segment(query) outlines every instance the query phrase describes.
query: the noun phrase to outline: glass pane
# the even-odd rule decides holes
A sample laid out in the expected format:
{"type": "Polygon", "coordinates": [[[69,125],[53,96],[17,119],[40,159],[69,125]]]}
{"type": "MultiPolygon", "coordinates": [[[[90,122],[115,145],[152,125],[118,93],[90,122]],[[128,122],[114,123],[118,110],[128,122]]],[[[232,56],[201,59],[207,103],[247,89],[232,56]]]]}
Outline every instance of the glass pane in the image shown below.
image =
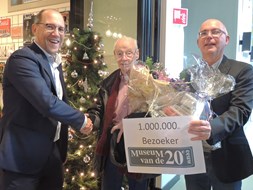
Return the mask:
{"type": "Polygon", "coordinates": [[[17,5],[22,4],[22,0],[11,0],[11,5],[14,6],[12,5],[17,5]]]}
{"type": "Polygon", "coordinates": [[[113,70],[117,68],[117,65],[113,55],[113,48],[115,40],[122,35],[131,36],[129,37],[137,38],[137,0],[103,0],[105,1],[99,0],[94,0],[93,10],[94,16],[94,26],[93,30],[97,32],[102,36],[104,45],[105,55],[105,63],[107,63],[109,70],[113,70]]]}

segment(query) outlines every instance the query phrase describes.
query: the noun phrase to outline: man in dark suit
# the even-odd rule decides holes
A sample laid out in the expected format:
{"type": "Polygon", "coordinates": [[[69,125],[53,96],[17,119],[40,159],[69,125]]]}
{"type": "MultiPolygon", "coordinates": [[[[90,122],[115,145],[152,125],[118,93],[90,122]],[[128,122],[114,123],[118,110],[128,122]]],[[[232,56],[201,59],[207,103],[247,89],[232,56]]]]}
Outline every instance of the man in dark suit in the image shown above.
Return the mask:
{"type": "Polygon", "coordinates": [[[222,96],[217,97],[211,101],[211,107],[216,116],[208,122],[201,120],[192,121],[189,128],[189,132],[197,135],[196,140],[206,140],[204,151],[207,172],[203,174],[189,175],[185,176],[187,190],[210,190],[211,186],[215,190],[241,190],[241,180],[249,176],[253,173],[253,158],[250,150],[249,145],[244,133],[243,127],[249,119],[253,106],[253,67],[249,64],[229,59],[224,54],[224,50],[230,39],[226,28],[222,22],[216,19],[207,19],[200,27],[197,43],[202,55],[203,60],[207,62],[208,65],[214,69],[217,69],[221,72],[233,76],[235,80],[235,85],[234,90],[222,96]],[[214,145],[220,142],[220,146],[213,150],[214,145]],[[210,128],[211,133],[207,132],[210,128]],[[206,131],[202,130],[206,127],[206,131]]]}
{"type": "Polygon", "coordinates": [[[0,129],[0,190],[58,190],[62,189],[63,183],[63,163],[66,159],[68,135],[68,125],[71,125],[72,128],[85,134],[89,134],[93,127],[91,120],[79,111],[74,109],[66,103],[66,91],[64,84],[61,63],[61,58],[57,53],[62,44],[65,33],[65,24],[61,14],[54,10],[49,9],[40,11],[37,15],[34,23],[32,29],[35,39],[34,43],[15,52],[11,55],[6,64],[3,79],[3,117],[1,118],[0,129]]]}

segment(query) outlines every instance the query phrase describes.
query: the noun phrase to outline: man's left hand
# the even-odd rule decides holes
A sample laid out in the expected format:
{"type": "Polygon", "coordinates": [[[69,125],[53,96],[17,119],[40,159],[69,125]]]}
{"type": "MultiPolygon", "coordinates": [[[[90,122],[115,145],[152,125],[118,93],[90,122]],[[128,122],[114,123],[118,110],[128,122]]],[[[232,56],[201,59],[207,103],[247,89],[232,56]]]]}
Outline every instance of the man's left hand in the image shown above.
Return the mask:
{"type": "Polygon", "coordinates": [[[115,130],[119,130],[119,132],[117,138],[117,143],[119,143],[122,135],[123,133],[123,126],[122,121],[116,125],[112,127],[111,131],[111,135],[115,130]]]}
{"type": "Polygon", "coordinates": [[[194,120],[190,122],[188,132],[197,136],[194,137],[190,139],[192,140],[208,140],[210,138],[211,134],[211,127],[209,122],[204,120],[194,120]]]}

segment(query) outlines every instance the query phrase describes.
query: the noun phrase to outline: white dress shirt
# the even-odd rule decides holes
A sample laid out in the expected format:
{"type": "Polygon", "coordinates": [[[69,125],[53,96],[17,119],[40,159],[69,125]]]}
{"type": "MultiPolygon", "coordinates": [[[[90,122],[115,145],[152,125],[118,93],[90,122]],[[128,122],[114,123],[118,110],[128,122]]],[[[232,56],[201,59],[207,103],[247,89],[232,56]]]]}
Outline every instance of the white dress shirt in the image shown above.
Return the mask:
{"type": "MultiPolygon", "coordinates": [[[[61,56],[58,54],[56,54],[55,58],[51,56],[52,57],[47,57],[49,58],[49,62],[52,73],[54,80],[56,88],[57,97],[61,100],[62,100],[63,94],[62,86],[61,83],[59,73],[58,67],[61,63],[61,56]]],[[[58,140],[60,136],[61,124],[62,123],[58,121],[57,128],[54,140],[54,142],[58,140]]]]}

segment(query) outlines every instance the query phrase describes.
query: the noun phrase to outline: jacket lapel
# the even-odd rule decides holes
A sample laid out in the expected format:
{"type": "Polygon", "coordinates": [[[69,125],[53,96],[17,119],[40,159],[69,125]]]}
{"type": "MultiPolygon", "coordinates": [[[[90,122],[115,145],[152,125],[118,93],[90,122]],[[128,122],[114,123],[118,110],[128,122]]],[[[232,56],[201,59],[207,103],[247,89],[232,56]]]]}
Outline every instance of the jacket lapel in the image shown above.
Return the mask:
{"type": "Polygon", "coordinates": [[[67,94],[64,80],[63,76],[62,65],[63,64],[60,64],[57,69],[59,70],[60,78],[61,83],[63,92],[63,100],[66,101],[67,94]]]}
{"type": "Polygon", "coordinates": [[[34,43],[29,47],[37,54],[37,55],[39,62],[41,66],[45,72],[48,76],[50,80],[52,85],[54,88],[53,90],[56,96],[56,88],[53,76],[51,70],[48,60],[44,52],[34,43]]]}
{"type": "Polygon", "coordinates": [[[223,58],[220,65],[219,64],[219,69],[222,73],[227,74],[228,74],[231,67],[231,64],[229,62],[227,57],[225,56],[223,56],[223,58]]]}

